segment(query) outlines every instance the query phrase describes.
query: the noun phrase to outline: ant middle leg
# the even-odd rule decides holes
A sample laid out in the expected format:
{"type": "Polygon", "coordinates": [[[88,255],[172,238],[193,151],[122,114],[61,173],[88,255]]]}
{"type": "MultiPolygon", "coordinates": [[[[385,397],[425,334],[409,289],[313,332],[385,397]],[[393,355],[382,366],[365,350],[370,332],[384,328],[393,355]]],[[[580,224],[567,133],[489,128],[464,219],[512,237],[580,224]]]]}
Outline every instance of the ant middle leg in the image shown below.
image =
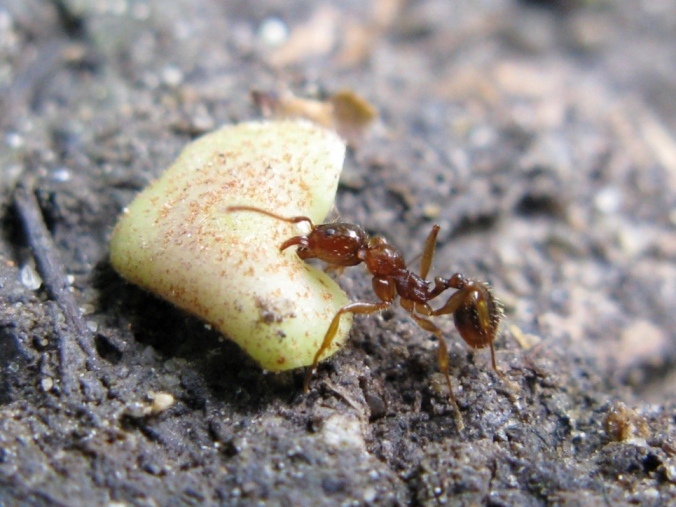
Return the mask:
{"type": "Polygon", "coordinates": [[[305,377],[303,389],[306,394],[309,390],[309,383],[311,378],[315,371],[322,354],[330,347],[338,330],[340,319],[342,315],[347,313],[369,315],[388,308],[393,303],[390,301],[384,301],[377,303],[354,302],[341,307],[333,318],[323,340],[323,341],[315,356],[312,364],[308,369],[305,377]]]}
{"type": "MultiPolygon", "coordinates": [[[[441,227],[435,224],[432,228],[426,239],[422,255],[420,271],[420,277],[426,279],[432,264],[433,258],[435,253],[437,237],[441,227]]],[[[437,276],[434,280],[434,285],[429,292],[427,296],[427,301],[434,299],[450,288],[460,288],[452,284],[456,281],[453,278],[447,279],[437,276]]],[[[421,312],[423,315],[432,316],[431,310],[428,312],[421,312]]]]}

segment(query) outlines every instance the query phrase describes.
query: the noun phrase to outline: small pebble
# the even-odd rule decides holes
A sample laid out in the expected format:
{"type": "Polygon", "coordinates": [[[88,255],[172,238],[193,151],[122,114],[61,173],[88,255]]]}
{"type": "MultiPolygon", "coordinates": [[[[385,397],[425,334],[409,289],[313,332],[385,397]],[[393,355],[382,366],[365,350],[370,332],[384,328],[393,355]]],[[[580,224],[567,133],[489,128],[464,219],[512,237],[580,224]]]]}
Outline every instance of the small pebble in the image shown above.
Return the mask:
{"type": "Polygon", "coordinates": [[[289,34],[288,26],[280,19],[276,17],[269,17],[260,26],[258,32],[258,36],[262,43],[269,47],[274,48],[280,47],[288,40],[289,34]]]}
{"type": "Polygon", "coordinates": [[[41,287],[43,282],[41,278],[34,268],[28,264],[26,264],[21,268],[20,273],[20,278],[22,285],[28,289],[33,291],[37,290],[41,287]]]}
{"type": "Polygon", "coordinates": [[[54,382],[52,378],[48,377],[44,378],[40,381],[40,383],[41,387],[44,392],[47,392],[51,390],[54,386],[54,382]]]}
{"type": "Polygon", "coordinates": [[[161,392],[159,393],[150,393],[148,396],[152,398],[151,413],[156,414],[162,412],[166,410],[175,404],[175,399],[172,394],[166,393],[161,392]]]}

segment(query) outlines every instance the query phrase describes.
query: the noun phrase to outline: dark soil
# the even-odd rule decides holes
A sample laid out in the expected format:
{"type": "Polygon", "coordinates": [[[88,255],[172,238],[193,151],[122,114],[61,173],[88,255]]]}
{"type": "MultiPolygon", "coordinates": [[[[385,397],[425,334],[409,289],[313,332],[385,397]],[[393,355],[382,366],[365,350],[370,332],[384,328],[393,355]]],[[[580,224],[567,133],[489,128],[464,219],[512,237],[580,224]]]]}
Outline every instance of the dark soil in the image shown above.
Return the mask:
{"type": "MultiPolygon", "coordinates": [[[[676,64],[676,8],[671,0],[472,2],[375,0],[371,2],[120,1],[0,0],[0,210],[0,505],[138,506],[219,505],[672,505],[676,500],[676,64]],[[308,396],[301,393],[303,371],[267,376],[234,346],[191,317],[123,281],[107,263],[107,239],[119,213],[134,195],[168,166],[188,141],[222,124],[258,118],[249,91],[287,88],[304,97],[320,97],[345,88],[367,98],[381,113],[370,135],[349,152],[336,204],[342,217],[388,237],[413,260],[434,222],[442,226],[434,271],[447,276],[456,271],[491,282],[506,308],[505,329],[495,345],[504,380],[492,371],[488,351],[469,352],[447,319],[452,377],[466,428],[460,432],[437,370],[435,342],[400,309],[356,321],[348,346],[320,367],[308,396]],[[165,411],[150,412],[152,393],[171,393],[177,402],[165,411]]],[[[339,280],[353,299],[374,300],[369,279],[359,267],[346,270],[339,280]]]]}

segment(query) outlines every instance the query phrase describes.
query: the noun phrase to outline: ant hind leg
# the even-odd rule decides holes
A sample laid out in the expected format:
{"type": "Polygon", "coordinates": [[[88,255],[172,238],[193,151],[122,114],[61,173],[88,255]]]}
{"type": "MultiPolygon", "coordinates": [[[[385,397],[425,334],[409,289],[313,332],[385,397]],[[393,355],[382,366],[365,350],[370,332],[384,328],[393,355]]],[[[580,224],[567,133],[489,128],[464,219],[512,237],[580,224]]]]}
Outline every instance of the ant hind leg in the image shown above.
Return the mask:
{"type": "Polygon", "coordinates": [[[491,341],[489,344],[491,355],[492,366],[494,371],[498,374],[500,378],[504,379],[505,378],[505,374],[498,368],[495,355],[495,351],[493,342],[491,341]]]}

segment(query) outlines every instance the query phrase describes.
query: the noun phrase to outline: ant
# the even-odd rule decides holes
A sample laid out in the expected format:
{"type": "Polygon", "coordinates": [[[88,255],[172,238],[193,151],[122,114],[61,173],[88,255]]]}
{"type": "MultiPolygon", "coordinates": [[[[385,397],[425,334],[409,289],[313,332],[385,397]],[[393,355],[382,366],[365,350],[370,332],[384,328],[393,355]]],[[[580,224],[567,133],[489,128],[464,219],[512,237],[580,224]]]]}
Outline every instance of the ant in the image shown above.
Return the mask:
{"type": "Polygon", "coordinates": [[[227,212],[246,211],[257,212],[287,223],[295,224],[306,222],[310,227],[310,233],[289,238],[280,247],[281,252],[292,246],[297,246],[297,255],[302,259],[318,259],[327,263],[329,268],[339,269],[364,263],[372,276],[373,289],[380,302],[353,302],[341,307],[333,318],[304,380],[304,392],[309,392],[309,383],[321,356],[330,346],[337,332],[341,315],[348,313],[369,315],[389,308],[399,295],[401,305],[423,330],[433,333],[438,339],[438,365],[446,380],[455,412],[460,416],[448,371],[448,351],[441,329],[428,318],[453,313],[455,326],[464,341],[473,349],[490,347],[493,369],[502,377],[502,373],[497,367],[493,342],[497,336],[502,315],[502,308],[488,285],[465,277],[458,272],[447,279],[439,276],[434,278],[433,284],[426,279],[433,259],[439,227],[435,224],[425,241],[419,275],[407,269],[402,253],[380,236],[370,237],[363,228],[355,224],[338,222],[316,225],[306,216],[285,217],[253,206],[229,206],[227,212]],[[435,310],[428,303],[448,289],[456,290],[441,308],[435,310]]]}

